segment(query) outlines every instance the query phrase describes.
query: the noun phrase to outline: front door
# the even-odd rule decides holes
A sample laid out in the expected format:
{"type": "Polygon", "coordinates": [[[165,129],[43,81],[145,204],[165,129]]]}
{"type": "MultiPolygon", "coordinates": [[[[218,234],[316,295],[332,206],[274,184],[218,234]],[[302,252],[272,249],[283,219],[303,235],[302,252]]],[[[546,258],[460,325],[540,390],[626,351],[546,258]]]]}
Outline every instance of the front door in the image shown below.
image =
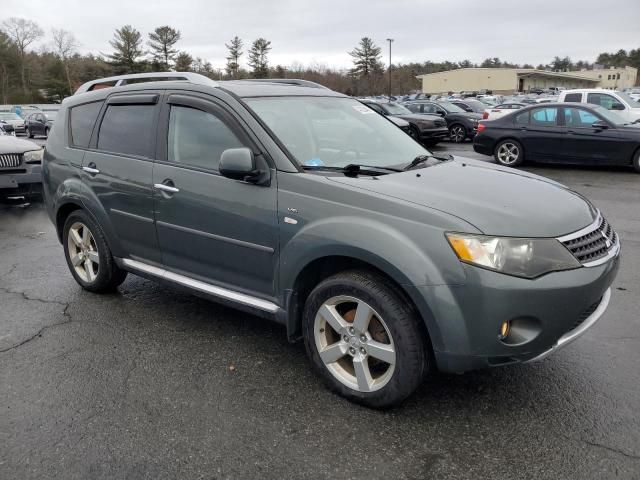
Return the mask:
{"type": "Polygon", "coordinates": [[[132,95],[119,95],[110,97],[103,108],[98,122],[99,126],[83,159],[82,170],[83,181],[96,196],[110,220],[127,255],[134,259],[159,263],[160,256],[153,219],[152,175],[155,152],[156,124],[160,106],[158,92],[132,95]]]}
{"type": "Polygon", "coordinates": [[[555,160],[562,161],[564,153],[563,147],[563,143],[565,135],[565,128],[560,124],[557,107],[540,107],[520,115],[523,117],[528,117],[528,125],[516,118],[517,127],[521,129],[520,135],[525,151],[525,157],[530,160],[545,161],[551,162],[555,160]]]}
{"type": "Polygon", "coordinates": [[[271,185],[260,186],[223,177],[217,172],[222,151],[232,148],[247,147],[259,154],[255,143],[237,120],[232,111],[210,97],[202,97],[176,93],[169,96],[162,110],[160,134],[164,136],[159,143],[167,147],[160,160],[155,165],[153,173],[156,227],[164,265],[171,271],[226,288],[265,297],[273,297],[278,245],[276,170],[272,170],[271,185]]]}

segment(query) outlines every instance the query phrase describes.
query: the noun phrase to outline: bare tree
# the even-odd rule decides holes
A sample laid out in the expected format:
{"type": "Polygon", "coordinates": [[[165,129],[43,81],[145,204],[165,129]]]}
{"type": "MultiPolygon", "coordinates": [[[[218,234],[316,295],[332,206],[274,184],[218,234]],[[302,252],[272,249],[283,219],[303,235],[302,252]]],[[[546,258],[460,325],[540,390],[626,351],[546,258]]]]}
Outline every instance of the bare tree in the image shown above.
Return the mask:
{"type": "Polygon", "coordinates": [[[28,92],[25,72],[26,66],[26,48],[45,34],[38,24],[32,21],[21,18],[12,17],[3,22],[3,29],[8,36],[12,39],[18,49],[20,60],[21,80],[23,91],[27,96],[28,92]]]}
{"type": "Polygon", "coordinates": [[[74,35],[70,32],[63,29],[57,29],[53,28],[52,32],[54,48],[56,53],[60,58],[64,66],[66,78],[69,89],[69,94],[73,94],[73,87],[70,72],[69,59],[72,57],[79,45],[74,35]]]}

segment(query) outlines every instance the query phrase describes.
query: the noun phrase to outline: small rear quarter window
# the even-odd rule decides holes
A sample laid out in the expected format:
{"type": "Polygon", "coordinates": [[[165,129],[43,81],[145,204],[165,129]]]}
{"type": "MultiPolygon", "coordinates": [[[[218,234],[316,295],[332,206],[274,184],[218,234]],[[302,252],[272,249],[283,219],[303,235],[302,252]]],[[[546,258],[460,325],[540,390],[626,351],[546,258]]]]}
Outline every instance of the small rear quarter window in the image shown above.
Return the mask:
{"type": "Polygon", "coordinates": [[[103,103],[102,101],[99,101],[75,106],[70,109],[70,121],[71,141],[72,145],[84,148],[88,148],[92,132],[94,126],[103,103]]]}

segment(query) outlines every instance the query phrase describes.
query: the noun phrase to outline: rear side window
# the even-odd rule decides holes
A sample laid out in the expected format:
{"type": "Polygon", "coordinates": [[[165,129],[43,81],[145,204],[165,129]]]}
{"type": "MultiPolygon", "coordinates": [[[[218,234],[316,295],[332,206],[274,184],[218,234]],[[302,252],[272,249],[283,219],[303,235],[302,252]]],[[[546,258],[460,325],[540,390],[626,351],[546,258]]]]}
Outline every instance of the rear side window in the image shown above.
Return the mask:
{"type": "Polygon", "coordinates": [[[171,106],[168,139],[168,161],[209,170],[218,170],[219,160],[225,149],[239,148],[244,146],[240,140],[228,126],[218,117],[210,113],[188,107],[178,106],[171,106]]]}
{"type": "Polygon", "coordinates": [[[580,93],[570,93],[565,95],[565,102],[571,102],[580,103],[582,98],[582,94],[580,93]]]}
{"type": "Polygon", "coordinates": [[[104,151],[137,156],[150,157],[155,143],[154,117],[156,105],[119,105],[108,105],[99,130],[97,148],[104,151]]]}
{"type": "Polygon", "coordinates": [[[89,146],[92,131],[102,105],[104,103],[100,101],[79,105],[70,109],[70,123],[71,141],[72,145],[85,148],[89,146]]]}
{"type": "Polygon", "coordinates": [[[531,124],[541,126],[556,126],[557,111],[558,112],[557,108],[543,108],[531,111],[531,124]]]}
{"type": "Polygon", "coordinates": [[[589,93],[587,98],[588,103],[599,105],[609,110],[616,109],[624,109],[624,107],[620,108],[616,108],[620,103],[613,97],[611,95],[599,93],[589,93]]]}
{"type": "Polygon", "coordinates": [[[529,123],[529,111],[522,113],[516,115],[515,119],[515,123],[519,125],[528,125],[529,123]]]}

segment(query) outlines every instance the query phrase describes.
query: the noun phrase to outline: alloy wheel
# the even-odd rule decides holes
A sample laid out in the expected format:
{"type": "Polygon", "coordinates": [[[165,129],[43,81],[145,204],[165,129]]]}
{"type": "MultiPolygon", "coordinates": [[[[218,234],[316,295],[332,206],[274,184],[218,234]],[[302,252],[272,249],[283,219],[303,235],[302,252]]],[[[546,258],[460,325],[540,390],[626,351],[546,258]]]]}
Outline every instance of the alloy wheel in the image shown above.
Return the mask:
{"type": "Polygon", "coordinates": [[[464,141],[466,137],[466,132],[463,126],[454,126],[451,130],[450,134],[451,140],[455,143],[460,143],[464,141]]]}
{"type": "Polygon", "coordinates": [[[97,246],[93,235],[87,226],[83,223],[79,222],[75,222],[70,228],[68,236],[68,251],[69,259],[76,273],[84,282],[91,283],[97,278],[98,274],[100,261],[97,246]]]}
{"type": "Polygon", "coordinates": [[[520,150],[518,146],[513,143],[506,142],[499,146],[497,153],[497,156],[500,162],[504,165],[511,165],[515,163],[518,159],[520,155],[520,150]]]}
{"type": "Polygon", "coordinates": [[[330,373],[344,385],[359,392],[371,392],[383,388],[393,376],[396,362],[396,351],[390,331],[381,316],[367,303],[357,298],[346,296],[337,296],[329,299],[321,305],[315,317],[314,326],[315,345],[320,358],[330,373]]]}

